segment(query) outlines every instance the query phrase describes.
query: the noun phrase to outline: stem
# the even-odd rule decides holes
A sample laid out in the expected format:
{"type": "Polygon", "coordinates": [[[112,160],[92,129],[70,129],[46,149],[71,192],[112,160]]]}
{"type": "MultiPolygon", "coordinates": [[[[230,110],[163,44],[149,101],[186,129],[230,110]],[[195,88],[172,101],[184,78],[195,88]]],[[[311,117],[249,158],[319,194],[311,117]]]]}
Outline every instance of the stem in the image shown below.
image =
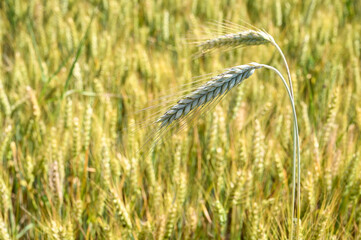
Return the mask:
{"type": "MultiPolygon", "coordinates": [[[[294,120],[294,164],[293,168],[294,172],[293,179],[293,190],[295,190],[295,168],[296,166],[295,161],[295,156],[297,151],[297,155],[298,165],[300,165],[300,158],[299,137],[298,128],[297,117],[293,97],[289,87],[288,86],[286,81],[280,72],[275,68],[271,66],[262,64],[259,64],[259,66],[264,67],[273,71],[277,73],[277,75],[281,78],[289,96],[292,107],[293,114],[294,120]]],[[[300,208],[300,181],[298,181],[298,191],[297,218],[297,239],[299,235],[299,230],[300,208]]],[[[294,206],[292,209],[291,231],[291,240],[293,237],[293,226],[294,210],[294,206]]],[[[293,191],[293,203],[295,199],[295,191],[293,191]]],[[[298,179],[300,178],[300,174],[299,175],[298,173],[298,179]]],[[[300,173],[300,168],[298,167],[299,172],[300,173]]]]}
{"type": "MultiPolygon", "coordinates": [[[[300,172],[301,174],[300,162],[300,158],[301,157],[297,156],[298,159],[297,164],[298,171],[297,178],[297,240],[299,237],[299,232],[300,209],[301,204],[300,199],[300,183],[301,177],[300,172]]],[[[273,41],[273,44],[276,48],[280,54],[282,58],[285,65],[289,82],[289,86],[291,95],[294,101],[294,96],[292,83],[291,76],[288,65],[287,61],[281,49],[275,41],[273,41]]],[[[295,185],[296,165],[296,154],[294,150],[293,159],[293,204],[295,204],[295,185]]],[[[294,212],[295,206],[293,206],[292,213],[291,234],[291,240],[292,240],[293,236],[293,226],[294,212]]],[[[294,142],[294,149],[296,149],[296,132],[295,125],[294,128],[293,134],[294,142]]],[[[298,142],[300,140],[298,139],[297,139],[298,142]]],[[[299,152],[298,150],[298,154],[299,156],[299,152]]]]}
{"type": "Polygon", "coordinates": [[[230,207],[227,215],[227,223],[225,236],[225,240],[230,240],[232,228],[232,221],[233,209],[234,208],[230,207]]]}
{"type": "Polygon", "coordinates": [[[293,88],[292,83],[291,76],[287,62],[287,61],[282,51],[276,42],[273,42],[273,44],[276,48],[280,54],[286,67],[287,74],[289,82],[289,88],[292,98],[294,98],[293,88]]]}

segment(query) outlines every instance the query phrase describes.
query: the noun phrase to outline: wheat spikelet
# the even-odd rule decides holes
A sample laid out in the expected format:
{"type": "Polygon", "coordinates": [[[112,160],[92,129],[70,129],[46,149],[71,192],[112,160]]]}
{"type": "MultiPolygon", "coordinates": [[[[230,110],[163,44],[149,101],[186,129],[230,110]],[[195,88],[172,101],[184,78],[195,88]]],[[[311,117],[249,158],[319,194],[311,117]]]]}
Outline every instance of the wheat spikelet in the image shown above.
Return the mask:
{"type": "Polygon", "coordinates": [[[328,194],[330,194],[332,189],[332,171],[330,167],[327,167],[325,170],[324,176],[324,180],[326,188],[328,194]]]}
{"type": "Polygon", "coordinates": [[[218,195],[222,190],[224,185],[224,181],[223,177],[224,173],[224,168],[225,170],[226,164],[224,154],[222,148],[217,148],[216,153],[215,169],[216,181],[216,188],[218,195]]]}
{"type": "Polygon", "coordinates": [[[245,30],[247,31],[241,31],[241,32],[222,35],[216,38],[204,41],[197,45],[201,50],[203,52],[210,50],[214,48],[224,47],[224,46],[228,47],[245,46],[260,45],[269,43],[274,42],[274,40],[272,36],[267,33],[263,31],[249,30],[245,30]]]}
{"type": "Polygon", "coordinates": [[[138,159],[133,157],[130,162],[131,169],[130,170],[130,186],[132,190],[134,193],[138,194],[140,193],[139,184],[138,179],[139,181],[139,171],[138,173],[139,167],[139,163],[138,159]]]}
{"type": "Polygon", "coordinates": [[[232,187],[230,192],[229,194],[228,203],[228,207],[235,206],[239,204],[240,204],[242,196],[242,189],[244,185],[245,178],[241,171],[240,170],[237,172],[237,176],[234,182],[231,187],[232,187]]]}
{"type": "Polygon", "coordinates": [[[264,170],[265,148],[264,150],[264,137],[262,132],[260,123],[258,119],[256,119],[255,122],[255,132],[253,138],[253,153],[255,168],[256,174],[259,178],[263,178],[262,177],[264,170]]]}
{"type": "Polygon", "coordinates": [[[157,225],[156,235],[155,233],[155,239],[160,240],[162,240],[165,234],[166,221],[166,217],[164,215],[160,215],[159,219],[157,223],[158,227],[157,225]]]}
{"type": "Polygon", "coordinates": [[[73,142],[72,151],[74,159],[79,153],[80,145],[80,139],[79,132],[80,134],[79,123],[79,119],[76,117],[74,117],[73,122],[73,142]]]}
{"type": "Polygon", "coordinates": [[[152,195],[152,205],[155,206],[154,211],[158,211],[157,212],[162,210],[162,198],[163,190],[161,185],[159,184],[157,185],[155,185],[154,193],[152,195]]]}
{"type": "Polygon", "coordinates": [[[25,173],[24,171],[25,178],[27,182],[27,186],[30,188],[31,188],[33,183],[35,179],[35,177],[33,173],[34,169],[34,162],[33,158],[29,155],[26,156],[25,173]]]}
{"type": "Polygon", "coordinates": [[[69,225],[68,227],[64,224],[52,220],[49,227],[48,228],[49,237],[52,239],[61,239],[67,240],[74,239],[72,231],[69,231],[69,225]]]}
{"type": "MultiPolygon", "coordinates": [[[[299,227],[299,231],[297,233],[296,228],[293,232],[292,236],[298,240],[302,240],[306,238],[303,237],[303,229],[302,222],[301,220],[293,219],[293,221],[294,225],[299,227]]],[[[318,239],[323,239],[321,238],[315,238],[318,239]]]]}
{"type": "Polygon", "coordinates": [[[86,110],[85,113],[83,120],[83,132],[82,130],[83,138],[83,149],[86,150],[89,146],[91,133],[92,115],[93,110],[92,109],[91,105],[88,105],[86,110]]]}
{"type": "Polygon", "coordinates": [[[5,136],[0,136],[1,141],[0,146],[0,160],[3,157],[6,152],[8,146],[11,139],[12,127],[11,125],[8,125],[5,129],[3,134],[1,134],[5,136]]]}
{"type": "Polygon", "coordinates": [[[96,203],[96,209],[95,209],[97,213],[97,214],[101,216],[103,213],[105,206],[105,202],[107,197],[107,193],[104,191],[99,191],[98,193],[98,197],[96,203]]]}
{"type": "Polygon", "coordinates": [[[311,130],[310,121],[308,114],[308,109],[307,105],[303,102],[301,102],[302,112],[302,116],[305,132],[308,136],[309,135],[311,134],[311,130]]]}
{"type": "Polygon", "coordinates": [[[156,176],[155,171],[152,160],[150,156],[147,156],[144,160],[145,169],[147,178],[149,182],[150,187],[154,188],[156,181],[156,176]]]}
{"type": "Polygon", "coordinates": [[[250,224],[249,229],[249,239],[254,240],[258,239],[258,232],[260,221],[260,210],[258,205],[255,201],[255,203],[253,203],[251,219],[249,223],[250,224]]]}
{"type": "Polygon", "coordinates": [[[3,210],[3,212],[6,212],[11,209],[12,205],[11,200],[11,193],[2,176],[0,176],[0,195],[1,193],[0,200],[0,210],[3,210]]]}
{"type": "Polygon", "coordinates": [[[141,223],[142,228],[141,229],[138,233],[138,239],[140,240],[155,239],[152,236],[152,225],[148,220],[147,222],[141,223]]]}
{"type": "Polygon", "coordinates": [[[102,176],[104,184],[104,186],[108,188],[110,186],[111,178],[110,159],[109,149],[107,144],[107,140],[104,136],[101,141],[102,149],[102,154],[101,152],[102,158],[102,176]]]}
{"type": "Polygon", "coordinates": [[[115,239],[114,236],[113,232],[110,226],[105,222],[101,221],[100,223],[101,229],[102,234],[105,236],[105,239],[113,240],[115,239]]]}
{"type": "Polygon", "coordinates": [[[282,27],[282,18],[283,18],[281,1],[279,0],[277,0],[275,4],[275,18],[276,26],[280,27],[281,25],[282,27]]]}
{"type": "Polygon", "coordinates": [[[244,138],[240,138],[239,147],[239,165],[242,167],[246,165],[248,161],[246,146],[244,138]]]}
{"type": "Polygon", "coordinates": [[[41,112],[36,95],[33,89],[29,86],[28,87],[27,85],[26,90],[29,96],[31,104],[32,104],[33,114],[36,119],[39,119],[41,112]]]}
{"type": "Polygon", "coordinates": [[[193,207],[189,207],[187,210],[186,217],[186,234],[185,232],[186,239],[192,239],[192,237],[197,228],[198,222],[198,217],[196,213],[196,211],[193,207]]]}
{"type": "Polygon", "coordinates": [[[0,239],[9,240],[11,239],[10,236],[7,225],[6,224],[2,218],[0,216],[0,239]]]}
{"type": "Polygon", "coordinates": [[[284,146],[288,148],[290,145],[291,138],[292,134],[291,132],[292,124],[292,114],[289,107],[287,107],[287,112],[283,120],[283,124],[282,135],[281,135],[284,146]]]}
{"type": "Polygon", "coordinates": [[[234,100],[234,104],[230,109],[231,115],[231,119],[234,120],[236,119],[238,112],[241,106],[242,100],[244,96],[244,92],[243,88],[239,88],[237,91],[236,96],[234,100]]]}
{"type": "Polygon", "coordinates": [[[319,142],[316,135],[314,134],[312,139],[313,149],[312,153],[314,157],[314,166],[315,170],[316,178],[319,178],[321,174],[321,161],[319,147],[319,142]]]}
{"type": "Polygon", "coordinates": [[[319,217],[319,221],[316,227],[315,235],[316,235],[315,239],[327,239],[327,237],[326,237],[328,225],[329,217],[328,215],[330,214],[325,210],[321,212],[319,217]]]}
{"type": "Polygon", "coordinates": [[[260,68],[257,64],[249,64],[247,65],[242,65],[234,67],[229,69],[223,73],[214,77],[203,85],[180,100],[159,118],[156,122],[161,123],[160,128],[168,125],[172,123],[176,120],[189,114],[193,110],[199,108],[209,102],[213,101],[217,98],[225,94],[230,90],[252,75],[255,69],[260,68]]]}
{"type": "Polygon", "coordinates": [[[214,216],[217,222],[221,232],[222,235],[224,231],[226,226],[227,220],[227,213],[221,202],[218,200],[216,200],[213,204],[214,212],[214,216]]]}
{"type": "Polygon", "coordinates": [[[179,182],[177,182],[177,199],[176,197],[177,206],[182,207],[183,204],[186,198],[187,190],[187,183],[186,174],[182,172],[180,175],[178,179],[179,182]]]}
{"type": "Polygon", "coordinates": [[[334,125],[335,124],[336,116],[338,110],[339,100],[339,90],[337,87],[334,91],[333,95],[330,102],[328,106],[328,111],[327,116],[326,123],[323,130],[322,140],[322,144],[326,145],[328,143],[331,132],[334,125]]]}
{"type": "MultiPolygon", "coordinates": [[[[113,154],[110,154],[110,161],[109,161],[111,169],[111,175],[115,177],[115,179],[120,179],[122,172],[120,163],[117,159],[113,154]]],[[[108,143],[107,145],[110,146],[112,146],[112,141],[111,139],[107,139],[108,143]]],[[[111,148],[109,148],[109,151],[111,151],[111,148]]]]}
{"type": "Polygon", "coordinates": [[[165,240],[165,239],[169,239],[172,237],[173,229],[176,223],[177,213],[177,204],[175,204],[169,208],[168,213],[167,220],[165,226],[165,232],[163,238],[165,240]]]}
{"type": "Polygon", "coordinates": [[[210,131],[208,139],[209,139],[208,147],[209,149],[208,159],[211,159],[216,151],[217,141],[218,143],[217,139],[219,126],[219,121],[217,112],[213,112],[212,116],[213,114],[212,120],[211,122],[212,126],[209,131],[210,131]]]}
{"type": "Polygon", "coordinates": [[[353,155],[352,158],[348,164],[348,165],[343,175],[345,176],[343,180],[345,187],[343,194],[343,196],[348,196],[351,190],[354,186],[356,182],[358,167],[357,165],[359,161],[359,154],[357,153],[353,155]]]}
{"type": "Polygon", "coordinates": [[[276,153],[274,157],[275,162],[276,164],[277,174],[279,179],[281,183],[286,183],[286,178],[285,173],[282,162],[279,155],[276,153]]]}
{"type": "Polygon", "coordinates": [[[5,116],[10,116],[11,112],[11,108],[8,98],[6,94],[3,86],[2,81],[0,81],[0,105],[2,105],[4,110],[5,116]]]}
{"type": "Polygon", "coordinates": [[[306,180],[305,187],[308,203],[311,211],[314,211],[316,207],[315,189],[314,188],[314,179],[312,173],[309,171],[308,170],[306,180]]]}
{"type": "Polygon", "coordinates": [[[266,115],[271,109],[272,107],[272,102],[266,102],[260,112],[259,115],[262,116],[266,115]]]}
{"type": "Polygon", "coordinates": [[[53,195],[55,203],[60,205],[62,204],[63,196],[62,184],[60,179],[58,162],[57,160],[53,160],[49,167],[48,177],[49,179],[49,187],[53,195]]]}
{"type": "Polygon", "coordinates": [[[175,183],[179,183],[180,179],[180,170],[181,160],[182,156],[181,145],[179,145],[176,147],[176,151],[174,155],[174,160],[172,166],[173,178],[175,183]]]}
{"type": "Polygon", "coordinates": [[[254,177],[252,173],[253,172],[249,170],[247,174],[246,180],[244,188],[244,190],[243,194],[245,195],[246,201],[245,205],[248,207],[251,207],[251,200],[253,193],[253,181],[254,177]]]}
{"type": "Polygon", "coordinates": [[[113,145],[114,144],[115,144],[117,140],[117,119],[117,112],[114,110],[113,109],[110,113],[110,121],[109,125],[110,137],[113,145]]]}
{"type": "MultiPolygon", "coordinates": [[[[116,158],[112,158],[110,162],[111,166],[112,166],[114,161],[114,163],[116,162],[119,167],[117,167],[119,171],[119,176],[130,176],[131,170],[131,165],[129,160],[123,155],[119,153],[117,153],[117,157],[116,158]]],[[[145,160],[145,163],[146,171],[148,171],[147,166],[148,163],[146,162],[149,160],[145,160]]],[[[150,157],[148,157],[151,165],[152,163],[150,157]]]]}
{"type": "Polygon", "coordinates": [[[227,123],[225,118],[225,114],[223,112],[221,107],[219,106],[217,106],[216,111],[219,117],[219,125],[218,134],[217,138],[219,138],[219,143],[222,147],[224,151],[228,152],[229,146],[228,138],[227,133],[227,123]]]}
{"type": "Polygon", "coordinates": [[[121,223],[123,227],[130,229],[132,228],[132,223],[130,217],[126,208],[121,199],[118,195],[114,190],[111,190],[111,199],[114,206],[115,212],[121,223]]]}
{"type": "Polygon", "coordinates": [[[265,227],[266,226],[262,223],[259,224],[258,236],[259,240],[266,240],[268,239],[265,227]]]}

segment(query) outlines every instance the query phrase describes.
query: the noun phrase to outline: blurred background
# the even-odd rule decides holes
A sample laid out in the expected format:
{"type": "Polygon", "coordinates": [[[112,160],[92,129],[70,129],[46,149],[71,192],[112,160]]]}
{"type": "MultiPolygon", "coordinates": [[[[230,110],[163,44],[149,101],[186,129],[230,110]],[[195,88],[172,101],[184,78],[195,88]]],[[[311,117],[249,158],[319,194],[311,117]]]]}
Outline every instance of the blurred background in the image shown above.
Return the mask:
{"type": "Polygon", "coordinates": [[[161,96],[177,93],[181,85],[193,83],[193,77],[252,62],[270,64],[286,74],[281,57],[270,44],[215,52],[198,58],[193,57],[197,50],[194,40],[217,37],[217,31],[226,30],[220,23],[229,21],[246,27],[250,24],[271,34],[284,52],[291,69],[300,131],[302,174],[301,239],[361,239],[361,186],[360,167],[361,89],[360,68],[361,2],[346,0],[290,0],[250,0],[246,1],[226,0],[121,1],[109,0],[48,0],[2,0],[0,7],[0,239],[290,239],[292,197],[292,112],[282,83],[269,71],[261,70],[228,94],[221,103],[178,133],[171,134],[146,155],[138,154],[152,127],[138,128],[140,122],[151,119],[152,110],[135,114],[138,110],[162,101],[161,96]]]}

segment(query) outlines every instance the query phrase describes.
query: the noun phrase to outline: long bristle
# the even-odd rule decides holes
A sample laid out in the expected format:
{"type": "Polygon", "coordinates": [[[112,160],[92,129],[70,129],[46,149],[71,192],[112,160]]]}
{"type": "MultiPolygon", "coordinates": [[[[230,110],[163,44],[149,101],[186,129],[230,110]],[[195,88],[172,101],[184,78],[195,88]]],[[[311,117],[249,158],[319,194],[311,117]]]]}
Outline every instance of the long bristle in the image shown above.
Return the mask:
{"type": "Polygon", "coordinates": [[[234,87],[238,85],[244,80],[250,77],[253,73],[255,69],[260,68],[257,64],[251,64],[247,65],[242,65],[231,68],[226,71],[225,72],[214,77],[209,81],[205,83],[205,84],[178,101],[178,103],[173,106],[160,117],[156,122],[161,123],[160,127],[162,128],[172,123],[176,120],[187,115],[192,111],[207,103],[212,101],[219,96],[226,94],[230,90],[234,87]]]}

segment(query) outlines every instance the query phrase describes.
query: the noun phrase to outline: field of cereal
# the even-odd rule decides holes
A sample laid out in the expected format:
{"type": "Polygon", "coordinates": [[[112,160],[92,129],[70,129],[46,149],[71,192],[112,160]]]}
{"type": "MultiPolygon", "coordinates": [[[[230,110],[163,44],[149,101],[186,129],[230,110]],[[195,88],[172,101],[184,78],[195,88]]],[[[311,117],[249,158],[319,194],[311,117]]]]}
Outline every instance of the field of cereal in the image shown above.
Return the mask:
{"type": "Polygon", "coordinates": [[[28,0],[1,0],[0,8],[0,240],[17,239],[288,239],[297,237],[296,231],[291,232],[292,215],[293,117],[287,94],[276,74],[266,70],[257,71],[248,79],[230,91],[218,104],[208,108],[178,131],[169,129],[151,148],[146,136],[156,136],[151,121],[154,109],[138,110],[166,102],[162,96],[180,97],[182,85],[194,86],[195,76],[216,75],[228,68],[253,62],[274,66],[287,76],[282,60],[275,48],[269,45],[250,46],[218,51],[195,58],[197,47],[189,42],[206,37],[216,37],[223,23],[257,27],[270,33],[283,51],[288,61],[293,81],[294,100],[298,116],[301,153],[301,215],[299,239],[361,239],[361,135],[361,2],[356,0],[154,0],[28,0]]]}

